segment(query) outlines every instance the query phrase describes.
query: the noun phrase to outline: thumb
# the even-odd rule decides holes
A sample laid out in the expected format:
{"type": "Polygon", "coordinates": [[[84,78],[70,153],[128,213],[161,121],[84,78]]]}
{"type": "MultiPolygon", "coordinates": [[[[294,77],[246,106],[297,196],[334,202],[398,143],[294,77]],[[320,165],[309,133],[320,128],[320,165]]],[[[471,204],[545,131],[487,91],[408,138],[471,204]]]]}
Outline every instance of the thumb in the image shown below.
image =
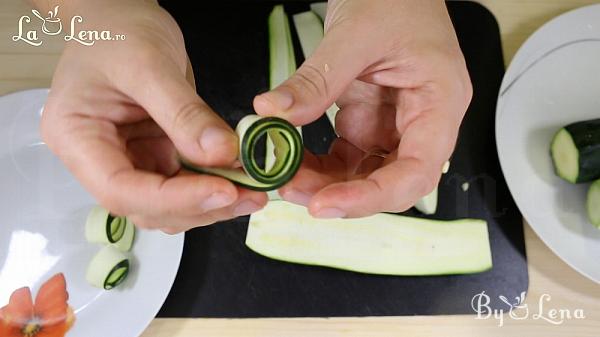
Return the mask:
{"type": "Polygon", "coordinates": [[[181,155],[187,159],[199,165],[214,166],[227,166],[233,163],[237,158],[238,146],[237,136],[224,120],[219,116],[201,99],[183,74],[177,71],[168,71],[168,69],[158,69],[156,67],[145,75],[149,77],[143,80],[144,85],[134,85],[132,98],[145,109],[170,138],[181,155]]]}
{"type": "Polygon", "coordinates": [[[345,26],[334,28],[327,32],[324,38],[310,58],[305,61],[292,77],[273,90],[255,97],[254,102],[254,109],[259,115],[268,116],[277,116],[285,119],[296,125],[305,125],[319,118],[334,102],[343,92],[353,80],[357,78],[370,64],[371,56],[377,54],[365,43],[357,43],[356,41],[369,41],[363,32],[345,26]]]}

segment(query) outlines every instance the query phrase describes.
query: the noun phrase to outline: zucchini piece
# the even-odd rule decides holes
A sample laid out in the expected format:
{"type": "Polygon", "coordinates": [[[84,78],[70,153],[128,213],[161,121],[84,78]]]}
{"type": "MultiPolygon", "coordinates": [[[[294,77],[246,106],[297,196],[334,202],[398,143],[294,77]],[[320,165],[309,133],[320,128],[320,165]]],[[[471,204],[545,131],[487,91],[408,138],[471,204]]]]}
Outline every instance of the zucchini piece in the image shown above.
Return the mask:
{"type": "Polygon", "coordinates": [[[135,235],[136,231],[135,226],[128,218],[125,218],[124,234],[121,239],[113,244],[116,248],[123,252],[129,252],[133,245],[135,239],[135,235]]]}
{"type": "MultiPolygon", "coordinates": [[[[309,58],[317,48],[324,36],[323,22],[314,11],[308,11],[297,14],[293,16],[294,22],[302,48],[303,54],[305,59],[309,58]]],[[[326,114],[334,130],[335,130],[335,120],[339,107],[334,103],[327,109],[326,114]]],[[[326,9],[326,3],[322,3],[324,4],[326,9]]]]}
{"type": "MultiPolygon", "coordinates": [[[[436,213],[437,209],[438,199],[438,186],[432,192],[424,197],[416,203],[414,207],[422,213],[427,215],[431,215],[436,213]]],[[[450,166],[450,162],[446,161],[442,168],[442,174],[446,174],[449,170],[450,166]]]]}
{"type": "Polygon", "coordinates": [[[313,3],[310,5],[311,11],[318,15],[322,22],[325,22],[327,11],[327,2],[316,2],[318,3],[313,3]]]}
{"type": "Polygon", "coordinates": [[[272,201],[262,210],[251,215],[246,241],[246,245],[258,254],[278,260],[295,263],[323,266],[364,273],[388,275],[436,275],[476,273],[488,270],[492,267],[492,259],[487,227],[485,220],[468,219],[452,221],[442,221],[414,218],[389,214],[380,214],[360,219],[339,219],[325,220],[312,218],[304,207],[281,201],[272,201]]]}
{"type": "Polygon", "coordinates": [[[229,180],[242,187],[259,191],[270,191],[279,188],[293,178],[299,168],[302,161],[303,153],[302,139],[296,128],[288,122],[282,119],[274,117],[261,117],[257,115],[248,115],[239,122],[236,129],[240,142],[239,158],[243,169],[199,167],[182,158],[181,162],[186,169],[196,172],[219,176],[229,180]],[[274,155],[275,159],[270,168],[260,167],[255,155],[260,138],[268,134],[274,145],[274,155]]]}
{"type": "Polygon", "coordinates": [[[317,48],[324,36],[324,31],[323,24],[319,17],[313,11],[307,11],[294,15],[293,19],[302,49],[305,60],[309,58],[317,48]]]}
{"type": "Polygon", "coordinates": [[[595,119],[571,124],[564,127],[556,133],[551,143],[550,148],[551,155],[555,172],[561,178],[572,183],[579,183],[590,182],[600,178],[600,119],[595,119]]]}
{"type": "Polygon", "coordinates": [[[128,275],[130,268],[130,263],[128,258],[118,249],[113,245],[107,245],[102,248],[92,259],[88,267],[86,275],[86,280],[93,286],[103,289],[108,290],[112,289],[122,283],[128,275]]]}
{"type": "Polygon", "coordinates": [[[427,215],[431,215],[436,213],[437,209],[438,199],[438,187],[436,187],[431,193],[422,198],[416,203],[414,207],[422,213],[427,215]]]}
{"type": "Polygon", "coordinates": [[[90,212],[86,220],[85,229],[85,235],[88,242],[92,243],[109,244],[118,242],[123,236],[125,232],[126,220],[124,217],[115,217],[107,210],[99,206],[95,206],[90,212]]]}
{"type": "Polygon", "coordinates": [[[587,197],[586,206],[588,217],[591,223],[599,229],[600,229],[600,179],[591,184],[591,185],[588,191],[587,197]]]}

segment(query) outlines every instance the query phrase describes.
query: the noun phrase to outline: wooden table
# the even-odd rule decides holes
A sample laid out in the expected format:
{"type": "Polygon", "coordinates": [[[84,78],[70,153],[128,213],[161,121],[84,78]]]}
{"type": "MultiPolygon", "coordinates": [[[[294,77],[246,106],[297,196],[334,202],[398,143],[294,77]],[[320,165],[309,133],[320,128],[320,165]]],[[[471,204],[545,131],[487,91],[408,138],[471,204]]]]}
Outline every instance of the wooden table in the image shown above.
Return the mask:
{"type": "MultiPolygon", "coordinates": [[[[527,302],[531,312],[527,320],[515,320],[505,317],[504,326],[500,328],[496,319],[476,320],[474,316],[433,316],[369,318],[302,319],[155,319],[143,336],[148,337],[235,336],[299,336],[303,337],[332,336],[409,336],[413,337],[432,336],[529,336],[600,337],[600,286],[580,275],[565,264],[545,246],[526,223],[525,234],[529,265],[530,285],[527,302]],[[549,294],[552,300],[545,303],[544,311],[547,317],[548,309],[583,309],[586,319],[566,321],[561,325],[553,325],[541,319],[533,319],[533,314],[538,312],[538,302],[542,294],[549,294]]],[[[0,5],[0,95],[24,89],[43,87],[48,87],[62,47],[61,43],[53,41],[37,48],[15,43],[10,39],[16,32],[18,18],[28,12],[27,6],[20,0],[1,0],[0,5]]],[[[505,58],[508,62],[525,39],[546,21],[568,10],[600,1],[586,0],[481,0],[495,14],[500,24],[504,46],[505,58]]]]}

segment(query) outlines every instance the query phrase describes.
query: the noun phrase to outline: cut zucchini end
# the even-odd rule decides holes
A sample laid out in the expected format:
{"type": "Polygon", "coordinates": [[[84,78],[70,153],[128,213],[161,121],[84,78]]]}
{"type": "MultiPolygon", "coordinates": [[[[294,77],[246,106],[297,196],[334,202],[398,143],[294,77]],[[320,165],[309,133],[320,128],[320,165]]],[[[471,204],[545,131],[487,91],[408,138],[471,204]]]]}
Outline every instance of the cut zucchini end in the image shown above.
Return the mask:
{"type": "Polygon", "coordinates": [[[586,206],[588,217],[591,223],[599,229],[600,229],[600,180],[598,180],[591,185],[588,191],[587,197],[586,206]]]}
{"type": "Polygon", "coordinates": [[[551,154],[554,167],[556,174],[563,179],[572,183],[577,183],[579,174],[579,151],[571,135],[567,130],[563,128],[556,133],[551,144],[551,154]]]}

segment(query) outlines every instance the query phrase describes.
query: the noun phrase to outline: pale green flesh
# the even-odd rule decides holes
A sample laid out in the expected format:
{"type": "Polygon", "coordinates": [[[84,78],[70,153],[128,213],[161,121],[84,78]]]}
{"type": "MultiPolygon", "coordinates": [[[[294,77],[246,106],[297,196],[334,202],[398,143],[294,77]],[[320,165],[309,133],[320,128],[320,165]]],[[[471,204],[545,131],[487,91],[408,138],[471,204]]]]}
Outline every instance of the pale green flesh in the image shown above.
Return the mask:
{"type": "Polygon", "coordinates": [[[102,248],[92,259],[87,269],[86,276],[86,280],[93,286],[99,288],[104,289],[105,283],[112,275],[113,269],[123,261],[128,260],[124,253],[119,250],[113,245],[107,245],[102,248]]]}
{"type": "Polygon", "coordinates": [[[560,129],[554,137],[551,146],[551,154],[556,173],[560,177],[572,183],[576,183],[579,173],[579,152],[569,132],[565,129],[560,129]]]}
{"type": "Polygon", "coordinates": [[[116,283],[128,272],[129,268],[125,267],[121,267],[114,271],[108,278],[105,283],[108,284],[112,285],[116,283]]]}
{"type": "Polygon", "coordinates": [[[598,180],[591,184],[587,196],[586,207],[589,219],[592,224],[600,229],[600,180],[598,180]]]}
{"type": "Polygon", "coordinates": [[[120,219],[116,217],[113,220],[111,224],[107,224],[110,214],[109,211],[99,206],[94,206],[88,215],[85,226],[85,232],[86,240],[91,243],[107,244],[111,243],[107,234],[107,225],[108,225],[112,228],[120,222],[120,219]]]}
{"type": "MultiPolygon", "coordinates": [[[[270,70],[269,79],[269,88],[273,90],[293,75],[297,68],[288,17],[284,10],[283,5],[276,5],[273,9],[268,19],[269,33],[270,70]]],[[[266,146],[265,169],[269,172],[276,164],[275,145],[272,138],[267,136],[266,146]]],[[[281,199],[277,191],[267,191],[269,200],[277,200],[281,199]]],[[[302,137],[302,131],[300,127],[296,128],[302,137]]]]}
{"type": "Polygon", "coordinates": [[[325,21],[327,10],[327,2],[319,2],[317,3],[313,3],[310,5],[311,11],[318,15],[323,22],[325,21]]]}
{"type": "MultiPolygon", "coordinates": [[[[293,19],[305,59],[308,59],[315,51],[322,40],[324,35],[323,27],[323,23],[320,17],[313,10],[294,15],[293,19]]],[[[339,107],[334,103],[327,109],[326,114],[334,130],[335,130],[335,120],[339,107]]],[[[326,11],[326,3],[323,4],[326,11]]]]}
{"type": "Polygon", "coordinates": [[[421,212],[428,215],[435,214],[437,210],[438,196],[438,188],[436,187],[432,192],[421,199],[416,203],[414,207],[421,212]]]}
{"type": "Polygon", "coordinates": [[[124,227],[125,226],[123,235],[120,240],[113,244],[116,248],[123,252],[127,252],[131,250],[133,243],[135,239],[135,226],[130,220],[126,218],[124,227]]]}
{"type": "Polygon", "coordinates": [[[492,267],[491,253],[486,222],[482,220],[468,219],[444,222],[386,214],[380,214],[360,219],[347,219],[325,220],[312,218],[308,213],[306,208],[282,201],[271,201],[263,210],[253,214],[250,220],[246,241],[246,245],[257,253],[274,259],[295,263],[324,266],[364,273],[391,275],[430,275],[475,273],[487,270],[492,267]]]}

